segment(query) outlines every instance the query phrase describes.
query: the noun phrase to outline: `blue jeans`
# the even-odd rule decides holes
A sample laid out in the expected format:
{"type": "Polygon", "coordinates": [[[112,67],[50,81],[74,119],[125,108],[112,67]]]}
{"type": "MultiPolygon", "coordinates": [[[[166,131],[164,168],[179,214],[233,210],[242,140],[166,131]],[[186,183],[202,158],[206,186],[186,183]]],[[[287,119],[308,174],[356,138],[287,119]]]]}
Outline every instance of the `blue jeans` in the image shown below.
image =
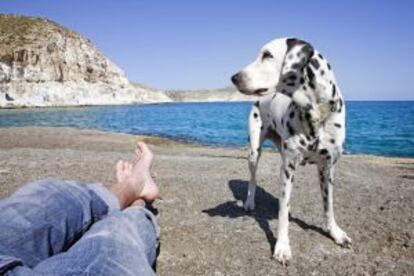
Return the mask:
{"type": "Polygon", "coordinates": [[[88,185],[71,181],[63,181],[52,179],[37,181],[24,186],[11,196],[0,201],[0,275],[150,275],[154,274],[153,266],[155,262],[159,235],[159,229],[155,218],[151,212],[142,207],[130,207],[121,211],[117,198],[108,190],[100,184],[88,185]]]}

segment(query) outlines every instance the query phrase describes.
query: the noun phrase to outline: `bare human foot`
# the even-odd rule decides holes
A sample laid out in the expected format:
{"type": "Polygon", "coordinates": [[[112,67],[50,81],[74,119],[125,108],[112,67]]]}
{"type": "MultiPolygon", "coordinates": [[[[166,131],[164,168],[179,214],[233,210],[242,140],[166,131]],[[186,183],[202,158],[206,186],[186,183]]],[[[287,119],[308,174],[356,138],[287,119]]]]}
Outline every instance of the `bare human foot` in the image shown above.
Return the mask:
{"type": "Polygon", "coordinates": [[[150,169],[152,164],[153,154],[145,143],[139,142],[137,146],[136,153],[137,160],[135,164],[121,160],[116,164],[116,171],[117,183],[110,188],[112,192],[116,195],[119,200],[121,208],[122,209],[126,208],[139,199],[141,199],[146,202],[150,203],[159,197],[159,190],[150,173],[150,169]]]}

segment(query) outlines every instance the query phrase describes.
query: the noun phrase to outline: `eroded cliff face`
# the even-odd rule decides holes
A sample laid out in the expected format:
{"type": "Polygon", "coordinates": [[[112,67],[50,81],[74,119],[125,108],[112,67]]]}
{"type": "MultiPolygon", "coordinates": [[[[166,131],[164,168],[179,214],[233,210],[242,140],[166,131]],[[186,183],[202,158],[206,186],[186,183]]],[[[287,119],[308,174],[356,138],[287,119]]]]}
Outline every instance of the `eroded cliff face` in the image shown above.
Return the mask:
{"type": "Polygon", "coordinates": [[[136,88],[130,84],[123,71],[103,55],[88,39],[49,20],[41,18],[9,15],[0,15],[0,107],[47,106],[119,104],[137,103],[164,102],[172,101],[162,92],[136,88]]]}

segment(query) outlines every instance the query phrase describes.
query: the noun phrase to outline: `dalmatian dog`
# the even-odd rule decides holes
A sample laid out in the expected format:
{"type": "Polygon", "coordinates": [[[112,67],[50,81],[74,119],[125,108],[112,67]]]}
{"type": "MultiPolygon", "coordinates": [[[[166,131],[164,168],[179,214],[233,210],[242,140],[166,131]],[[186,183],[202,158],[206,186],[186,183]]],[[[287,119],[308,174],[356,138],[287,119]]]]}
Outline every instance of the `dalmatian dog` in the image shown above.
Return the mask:
{"type": "Polygon", "coordinates": [[[244,207],[247,211],[255,209],[256,172],[263,142],[269,138],[279,150],[282,158],[280,173],[281,181],[279,207],[278,237],[273,256],[284,265],[292,258],[288,234],[290,199],[294,178],[294,174],[298,165],[315,164],[318,170],[322,197],[325,222],[325,229],[337,244],[346,247],[350,247],[352,241],[335,221],[333,205],[333,187],[334,167],[342,153],[345,136],[345,104],[330,65],[324,57],[319,53],[307,42],[294,38],[282,38],[271,41],[264,46],[255,60],[232,77],[232,81],[241,93],[261,96],[252,108],[249,117],[248,127],[250,144],[249,161],[250,179],[247,198],[244,207]]]}

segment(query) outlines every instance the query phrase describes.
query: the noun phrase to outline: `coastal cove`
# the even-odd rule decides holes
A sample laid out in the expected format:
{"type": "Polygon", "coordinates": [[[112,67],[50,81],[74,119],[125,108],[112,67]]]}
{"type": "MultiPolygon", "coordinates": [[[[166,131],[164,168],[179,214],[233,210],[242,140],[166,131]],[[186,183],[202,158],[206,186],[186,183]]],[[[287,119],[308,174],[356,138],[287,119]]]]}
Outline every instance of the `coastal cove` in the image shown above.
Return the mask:
{"type": "MultiPolygon", "coordinates": [[[[228,147],[247,147],[247,119],[251,106],[250,102],[218,102],[204,103],[196,102],[194,103],[175,103],[139,105],[101,106],[55,108],[0,110],[0,128],[11,127],[39,126],[46,127],[73,127],[85,129],[96,129],[106,131],[166,137],[174,140],[211,146],[228,147]]],[[[368,154],[397,157],[414,157],[414,102],[410,101],[387,102],[373,101],[349,101],[347,105],[347,137],[345,147],[345,154],[368,154]]],[[[267,142],[265,147],[271,147],[271,143],[267,142]]]]}

